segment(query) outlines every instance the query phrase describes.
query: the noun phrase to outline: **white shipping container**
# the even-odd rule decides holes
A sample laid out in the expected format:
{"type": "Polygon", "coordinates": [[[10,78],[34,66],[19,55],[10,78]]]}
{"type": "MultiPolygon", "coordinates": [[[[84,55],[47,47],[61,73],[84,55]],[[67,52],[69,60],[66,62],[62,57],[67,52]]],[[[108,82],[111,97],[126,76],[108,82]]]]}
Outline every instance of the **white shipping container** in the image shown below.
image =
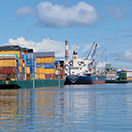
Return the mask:
{"type": "Polygon", "coordinates": [[[116,80],[116,74],[114,73],[107,73],[106,75],[106,79],[109,80],[116,80]]]}

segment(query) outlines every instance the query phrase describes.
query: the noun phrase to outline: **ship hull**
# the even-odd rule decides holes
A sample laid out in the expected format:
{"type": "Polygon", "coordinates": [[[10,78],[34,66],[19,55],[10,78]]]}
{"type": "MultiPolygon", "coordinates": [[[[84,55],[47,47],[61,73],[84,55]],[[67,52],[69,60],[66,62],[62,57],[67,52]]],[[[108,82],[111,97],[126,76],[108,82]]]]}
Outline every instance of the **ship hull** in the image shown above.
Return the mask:
{"type": "Polygon", "coordinates": [[[56,79],[49,80],[51,79],[47,80],[49,79],[45,80],[39,80],[35,79],[37,80],[32,81],[34,80],[21,80],[9,81],[11,80],[7,81],[2,81],[1,79],[0,84],[0,89],[11,89],[26,88],[33,88],[48,87],[62,87],[64,85],[65,79],[62,80],[56,79]]]}
{"type": "Polygon", "coordinates": [[[72,76],[67,76],[66,78],[65,85],[68,84],[104,84],[105,82],[105,76],[97,75],[94,75],[90,76],[76,76],[74,80],[74,76],[70,77],[72,76]]]}

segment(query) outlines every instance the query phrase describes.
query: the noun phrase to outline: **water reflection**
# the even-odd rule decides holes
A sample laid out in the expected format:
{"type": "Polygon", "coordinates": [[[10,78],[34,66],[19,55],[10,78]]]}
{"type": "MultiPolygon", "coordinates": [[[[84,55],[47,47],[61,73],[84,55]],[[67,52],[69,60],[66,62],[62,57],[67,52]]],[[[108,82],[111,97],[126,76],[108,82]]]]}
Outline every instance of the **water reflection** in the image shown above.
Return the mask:
{"type": "Polygon", "coordinates": [[[0,127],[0,131],[61,131],[59,132],[66,131],[86,131],[90,130],[94,131],[101,130],[105,130],[114,131],[115,127],[118,131],[123,128],[128,130],[132,128],[131,126],[132,118],[132,96],[131,86],[123,85],[122,84],[122,88],[118,87],[111,87],[111,85],[106,87],[106,85],[82,86],[67,86],[64,88],[49,88],[29,89],[7,90],[0,90],[0,127]]]}

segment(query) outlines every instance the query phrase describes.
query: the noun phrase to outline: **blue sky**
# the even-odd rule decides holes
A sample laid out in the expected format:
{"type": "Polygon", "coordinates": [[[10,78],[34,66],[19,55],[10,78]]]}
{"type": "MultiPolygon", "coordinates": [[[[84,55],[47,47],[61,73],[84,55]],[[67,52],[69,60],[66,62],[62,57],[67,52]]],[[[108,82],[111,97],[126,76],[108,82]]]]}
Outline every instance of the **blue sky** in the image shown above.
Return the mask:
{"type": "Polygon", "coordinates": [[[106,48],[108,48],[101,60],[102,63],[107,61],[115,66],[123,66],[126,62],[130,63],[129,68],[132,68],[132,14],[132,0],[106,0],[108,1],[100,0],[50,0],[46,1],[38,0],[0,0],[0,17],[1,21],[0,26],[0,34],[1,38],[0,45],[2,46],[6,44],[17,44],[24,47],[32,48],[36,51],[55,51],[56,57],[64,57],[65,49],[65,40],[68,40],[69,44],[69,53],[71,56],[71,52],[75,47],[79,47],[80,49],[79,55],[82,56],[89,48],[92,44],[94,42],[102,46],[103,46],[102,51],[106,48]]]}

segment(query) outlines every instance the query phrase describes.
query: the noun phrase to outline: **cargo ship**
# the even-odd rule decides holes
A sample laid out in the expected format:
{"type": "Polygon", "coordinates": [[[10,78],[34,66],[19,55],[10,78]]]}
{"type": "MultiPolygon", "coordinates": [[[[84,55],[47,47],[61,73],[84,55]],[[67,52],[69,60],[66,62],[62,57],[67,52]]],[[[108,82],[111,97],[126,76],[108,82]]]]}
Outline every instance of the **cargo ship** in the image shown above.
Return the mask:
{"type": "Polygon", "coordinates": [[[117,70],[113,70],[111,71],[107,71],[106,76],[106,81],[104,82],[109,83],[127,83],[128,82],[127,77],[127,71],[125,70],[119,70],[115,71],[117,70]]]}
{"type": "Polygon", "coordinates": [[[97,61],[95,61],[95,57],[97,56],[96,50],[97,48],[97,44],[93,43],[93,45],[92,45],[90,50],[87,56],[88,57],[78,58],[78,50],[74,51],[73,52],[71,59],[69,61],[68,52],[68,42],[66,39],[65,44],[65,74],[67,75],[66,79],[65,84],[104,84],[105,82],[105,76],[104,72],[101,72],[97,71],[97,67],[96,67],[98,62],[99,62],[100,59],[103,55],[106,49],[103,52],[97,61]],[[91,56],[89,58],[89,56],[91,53],[92,49],[93,49],[93,52],[91,56]],[[94,50],[93,48],[94,47],[94,50]]]}
{"type": "Polygon", "coordinates": [[[126,70],[125,69],[125,64],[122,68],[118,68],[112,67],[112,64],[111,63],[107,63],[105,67],[106,75],[106,81],[104,82],[109,83],[126,83],[130,82],[131,76],[130,77],[131,73],[126,70]]]}
{"type": "Polygon", "coordinates": [[[53,52],[33,52],[33,49],[23,48],[17,45],[7,45],[5,46],[1,46],[0,49],[0,89],[3,88],[30,88],[37,87],[35,88],[42,87],[62,87],[65,81],[64,64],[60,66],[59,61],[57,62],[59,63],[55,63],[55,53],[53,52]]]}

